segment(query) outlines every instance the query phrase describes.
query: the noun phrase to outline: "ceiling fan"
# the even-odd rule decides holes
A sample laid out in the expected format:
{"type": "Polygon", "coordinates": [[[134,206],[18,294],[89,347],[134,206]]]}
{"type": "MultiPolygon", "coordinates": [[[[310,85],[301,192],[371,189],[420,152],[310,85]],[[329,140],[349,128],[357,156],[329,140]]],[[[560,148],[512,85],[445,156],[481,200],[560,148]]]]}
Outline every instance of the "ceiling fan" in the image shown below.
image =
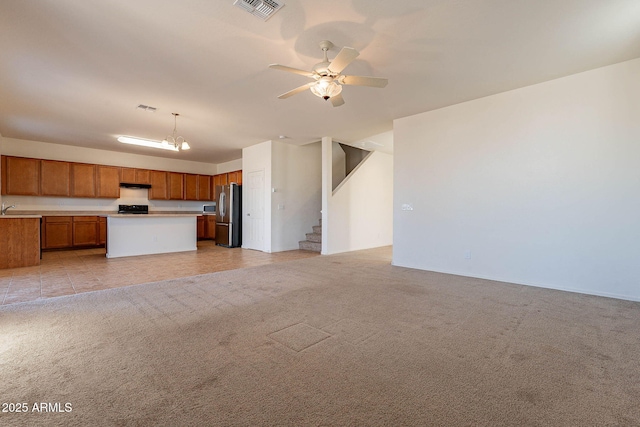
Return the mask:
{"type": "Polygon", "coordinates": [[[348,47],[343,47],[333,61],[329,61],[326,52],[334,46],[332,42],[326,40],[319,43],[324,55],[323,61],[316,64],[311,71],[307,71],[278,64],[272,64],[268,66],[271,68],[305,76],[315,80],[278,96],[279,99],[285,99],[303,91],[309,89],[317,96],[330,101],[335,108],[345,103],[341,95],[342,85],[352,85],[382,88],[387,85],[388,80],[384,78],[357,76],[351,76],[340,74],[359,54],[358,50],[348,47]]]}

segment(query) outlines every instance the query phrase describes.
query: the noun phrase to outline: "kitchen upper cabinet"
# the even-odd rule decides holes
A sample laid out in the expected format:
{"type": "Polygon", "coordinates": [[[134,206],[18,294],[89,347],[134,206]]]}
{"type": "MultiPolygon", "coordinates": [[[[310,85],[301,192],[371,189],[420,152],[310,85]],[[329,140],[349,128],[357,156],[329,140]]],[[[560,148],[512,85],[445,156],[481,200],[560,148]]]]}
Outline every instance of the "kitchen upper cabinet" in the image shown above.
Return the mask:
{"type": "Polygon", "coordinates": [[[230,172],[227,174],[228,178],[228,183],[235,183],[239,185],[242,185],[242,172],[243,171],[240,170],[236,171],[230,172]]]}
{"type": "Polygon", "coordinates": [[[40,185],[40,196],[50,196],[69,197],[71,193],[70,176],[70,163],[62,161],[41,160],[40,185]]]}
{"type": "Polygon", "coordinates": [[[199,180],[198,177],[200,176],[193,174],[184,174],[184,184],[185,182],[184,196],[185,200],[199,200],[198,187],[199,180]]]}
{"type": "Polygon", "coordinates": [[[151,179],[150,177],[151,171],[147,169],[129,168],[122,167],[121,170],[121,182],[125,183],[146,184],[151,184],[151,179]]]}
{"type": "Polygon", "coordinates": [[[52,217],[43,217],[41,232],[42,234],[41,239],[42,249],[55,249],[72,247],[73,243],[73,239],[72,216],[54,216],[52,217]]]}
{"type": "Polygon", "coordinates": [[[136,169],[135,172],[135,183],[140,184],[150,184],[151,182],[150,175],[151,171],[147,169],[136,169]]]}
{"type": "Polygon", "coordinates": [[[164,200],[168,199],[168,176],[167,172],[163,171],[150,171],[150,180],[151,188],[149,191],[149,199],[159,199],[164,200]]]}
{"type": "Polygon", "coordinates": [[[71,197],[96,197],[96,165],[92,164],[71,163],[71,197]]]}
{"type": "Polygon", "coordinates": [[[185,184],[184,197],[185,200],[197,200],[208,201],[212,200],[211,185],[211,176],[207,175],[184,174],[184,180],[185,184]]]}
{"type": "Polygon", "coordinates": [[[198,175],[198,200],[207,201],[212,200],[211,181],[212,176],[206,175],[198,175]]]}
{"type": "Polygon", "coordinates": [[[168,174],[169,180],[169,199],[174,200],[184,200],[184,173],[169,172],[168,174]]]}
{"type": "Polygon", "coordinates": [[[102,198],[120,198],[120,167],[97,165],[97,187],[96,189],[97,197],[102,198]]]}
{"type": "Polygon", "coordinates": [[[1,160],[2,176],[2,186],[1,193],[8,195],[24,195],[35,196],[39,195],[40,177],[40,160],[36,159],[6,156],[2,156],[1,160]]]}

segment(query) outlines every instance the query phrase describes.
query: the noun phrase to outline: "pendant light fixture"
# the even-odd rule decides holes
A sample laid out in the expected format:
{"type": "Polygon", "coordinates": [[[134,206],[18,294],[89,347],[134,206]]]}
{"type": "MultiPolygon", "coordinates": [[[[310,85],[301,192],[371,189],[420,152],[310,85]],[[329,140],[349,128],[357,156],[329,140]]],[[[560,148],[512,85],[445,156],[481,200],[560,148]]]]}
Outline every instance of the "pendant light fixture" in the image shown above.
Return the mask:
{"type": "Polygon", "coordinates": [[[181,150],[189,150],[190,146],[183,136],[177,136],[177,119],[178,113],[171,113],[174,117],[174,127],[172,135],[167,136],[163,141],[159,141],[129,136],[120,136],[116,139],[122,143],[148,147],[169,150],[177,152],[181,150]]]}
{"type": "Polygon", "coordinates": [[[182,136],[177,136],[177,118],[179,115],[179,113],[171,113],[174,117],[174,127],[172,135],[167,136],[161,143],[170,147],[175,147],[175,151],[191,149],[188,143],[182,136]]]}

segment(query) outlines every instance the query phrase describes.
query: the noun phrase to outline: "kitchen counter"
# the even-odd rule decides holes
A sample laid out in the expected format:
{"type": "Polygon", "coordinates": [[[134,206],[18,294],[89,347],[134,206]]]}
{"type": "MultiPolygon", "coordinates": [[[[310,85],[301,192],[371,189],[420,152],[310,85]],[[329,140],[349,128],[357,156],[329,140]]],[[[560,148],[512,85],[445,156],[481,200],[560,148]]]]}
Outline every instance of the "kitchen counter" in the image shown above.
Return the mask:
{"type": "Polygon", "coordinates": [[[17,210],[12,210],[10,215],[5,216],[18,216],[23,217],[26,215],[34,215],[39,217],[48,216],[98,216],[102,217],[115,216],[121,216],[123,215],[128,216],[161,215],[202,215],[202,211],[150,211],[149,214],[119,214],[115,211],[85,211],[81,210],[67,211],[29,211],[25,210],[21,211],[17,210]]]}
{"type": "Polygon", "coordinates": [[[4,219],[27,218],[42,218],[42,215],[28,214],[15,214],[11,213],[13,214],[0,215],[0,219],[4,219]]]}

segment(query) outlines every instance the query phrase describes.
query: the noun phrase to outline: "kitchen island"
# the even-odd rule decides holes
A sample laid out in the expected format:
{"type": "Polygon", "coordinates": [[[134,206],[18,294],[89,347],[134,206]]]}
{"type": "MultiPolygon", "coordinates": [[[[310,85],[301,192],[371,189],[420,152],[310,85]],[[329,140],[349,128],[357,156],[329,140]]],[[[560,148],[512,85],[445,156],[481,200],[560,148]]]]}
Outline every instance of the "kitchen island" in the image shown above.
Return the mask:
{"type": "Polygon", "coordinates": [[[197,214],[168,213],[164,214],[159,213],[155,214],[107,214],[107,233],[106,254],[107,258],[190,251],[197,250],[197,214]]]}

